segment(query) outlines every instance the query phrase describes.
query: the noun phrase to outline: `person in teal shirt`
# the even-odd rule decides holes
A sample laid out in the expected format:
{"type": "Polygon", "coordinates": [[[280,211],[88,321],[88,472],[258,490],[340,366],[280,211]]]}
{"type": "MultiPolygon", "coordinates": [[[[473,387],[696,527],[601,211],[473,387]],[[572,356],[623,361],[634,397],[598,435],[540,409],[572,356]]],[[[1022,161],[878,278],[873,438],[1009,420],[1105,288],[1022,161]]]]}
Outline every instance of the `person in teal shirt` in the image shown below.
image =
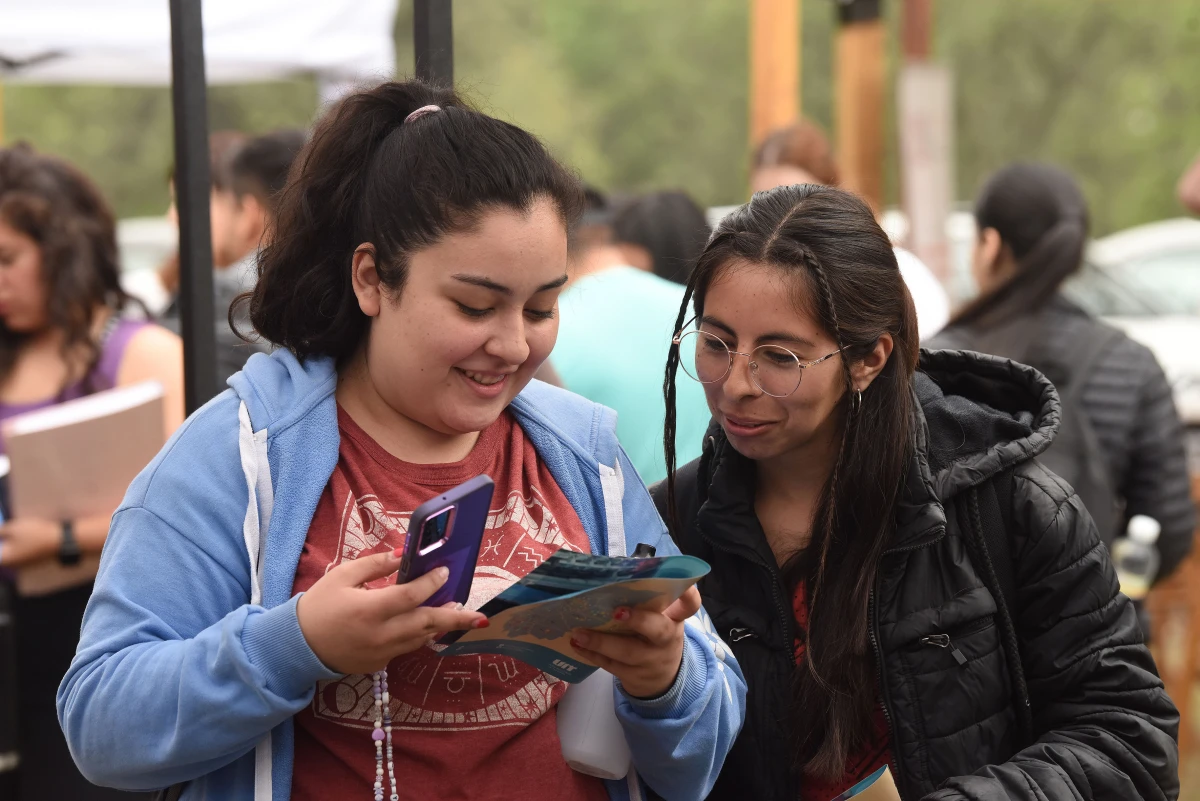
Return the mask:
{"type": "MultiPolygon", "coordinates": [[[[642,480],[648,484],[664,479],[666,472],[663,443],[665,408],[662,389],[665,365],[685,287],[630,264],[641,261],[637,252],[606,241],[606,223],[590,214],[584,218],[588,232],[576,232],[572,239],[572,282],[559,299],[560,329],[551,360],[565,388],[617,411],[617,436],[642,480]]],[[[710,416],[702,385],[690,381],[678,385],[677,412],[678,464],[684,464],[700,455],[710,416]]]]}

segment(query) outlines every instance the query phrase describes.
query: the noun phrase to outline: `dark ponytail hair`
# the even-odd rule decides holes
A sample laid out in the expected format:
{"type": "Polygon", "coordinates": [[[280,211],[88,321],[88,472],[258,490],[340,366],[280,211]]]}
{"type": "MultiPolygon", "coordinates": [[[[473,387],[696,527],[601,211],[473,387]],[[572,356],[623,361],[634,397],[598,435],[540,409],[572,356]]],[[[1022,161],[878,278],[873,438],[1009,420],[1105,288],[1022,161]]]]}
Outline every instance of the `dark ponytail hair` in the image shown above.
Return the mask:
{"type": "Polygon", "coordinates": [[[1070,173],[1052,165],[1035,163],[1016,163],[1001,169],[987,181],[977,201],[975,215],[978,230],[995,229],[1017,263],[1017,271],[999,286],[979,297],[958,312],[950,323],[988,328],[1039,309],[1054,296],[1064,281],[1080,267],[1089,229],[1088,210],[1082,193],[1070,173]]]}
{"type": "MultiPolygon", "coordinates": [[[[919,358],[915,310],[888,239],[865,204],[847,191],[803,184],[760,193],[718,224],[690,279],[675,326],[680,330],[694,300],[693,314],[702,315],[708,290],[721,271],[745,262],[774,266],[791,278],[798,306],[812,315],[842,350],[845,391],[840,407],[843,441],[814,515],[810,546],[785,564],[784,577],[791,587],[805,580],[810,607],[806,662],[795,671],[792,712],[795,767],[818,776],[842,776],[848,754],[870,736],[876,695],[869,632],[868,598],[874,585],[878,562],[893,528],[896,502],[910,463],[914,404],[910,383],[919,358]],[[895,346],[886,366],[862,395],[861,404],[852,401],[850,365],[868,356],[884,333],[891,334],[895,346]]],[[[675,383],[680,351],[676,345],[669,352],[664,389],[668,406],[665,436],[669,509],[675,510],[675,383]]]]}
{"type": "Polygon", "coordinates": [[[531,133],[472,109],[452,91],[417,81],[387,83],[346,97],[325,115],[292,166],[287,184],[279,197],[277,220],[258,261],[258,284],[249,296],[250,316],[257,333],[301,357],[330,356],[341,362],[355,352],[369,328],[369,319],[360,310],[352,287],[350,267],[355,248],[363,242],[372,242],[381,283],[395,292],[403,287],[409,255],[439,241],[448,234],[470,230],[489,209],[506,208],[525,212],[540,198],[550,198],[566,227],[580,214],[583,194],[578,180],[555,160],[531,133]],[[412,112],[428,104],[441,109],[407,119],[412,112]]]}

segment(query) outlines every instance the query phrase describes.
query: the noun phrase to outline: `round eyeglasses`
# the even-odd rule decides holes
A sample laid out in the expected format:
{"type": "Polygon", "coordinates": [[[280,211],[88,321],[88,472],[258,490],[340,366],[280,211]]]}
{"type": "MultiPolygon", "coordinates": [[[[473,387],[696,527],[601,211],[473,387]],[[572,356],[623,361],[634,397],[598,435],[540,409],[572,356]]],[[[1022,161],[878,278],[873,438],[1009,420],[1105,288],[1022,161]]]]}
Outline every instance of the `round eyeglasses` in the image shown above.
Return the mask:
{"type": "Polygon", "coordinates": [[[689,377],[703,384],[721,383],[731,373],[734,355],[745,356],[749,362],[751,380],[757,388],[767,395],[780,398],[789,396],[800,386],[804,369],[817,365],[839,354],[839,350],[809,362],[802,362],[792,351],[777,345],[762,345],[746,353],[731,350],[720,338],[703,331],[695,330],[674,336],[673,343],[679,347],[680,365],[689,377]]]}

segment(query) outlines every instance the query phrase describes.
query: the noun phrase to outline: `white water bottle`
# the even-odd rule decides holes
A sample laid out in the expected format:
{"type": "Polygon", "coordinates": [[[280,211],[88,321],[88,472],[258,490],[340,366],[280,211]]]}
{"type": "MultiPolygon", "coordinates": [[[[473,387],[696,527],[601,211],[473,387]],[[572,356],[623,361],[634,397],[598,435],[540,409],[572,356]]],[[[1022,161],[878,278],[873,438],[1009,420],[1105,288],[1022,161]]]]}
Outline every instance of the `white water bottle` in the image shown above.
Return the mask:
{"type": "Polygon", "coordinates": [[[1161,532],[1161,526],[1157,520],[1144,515],[1135,515],[1130,519],[1125,537],[1114,541],[1112,548],[1112,558],[1120,585],[1121,592],[1131,599],[1140,600],[1146,596],[1158,571],[1160,558],[1155,544],[1161,532]]]}
{"type": "Polygon", "coordinates": [[[591,676],[577,684],[570,685],[557,706],[557,728],[564,759],[573,770],[604,779],[622,779],[629,773],[631,756],[622,727],[615,714],[613,675],[598,668],[591,676]]]}

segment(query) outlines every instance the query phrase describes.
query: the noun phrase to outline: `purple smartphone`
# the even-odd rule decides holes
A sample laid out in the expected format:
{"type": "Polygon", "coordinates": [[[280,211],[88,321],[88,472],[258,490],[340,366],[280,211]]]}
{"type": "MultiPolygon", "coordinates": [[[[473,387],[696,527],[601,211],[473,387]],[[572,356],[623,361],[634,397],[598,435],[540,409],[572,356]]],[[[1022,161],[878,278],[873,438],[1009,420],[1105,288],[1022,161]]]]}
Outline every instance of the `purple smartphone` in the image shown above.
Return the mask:
{"type": "Polygon", "coordinates": [[[403,560],[397,575],[397,583],[404,583],[443,565],[449,568],[450,574],[446,583],[422,604],[426,606],[440,606],[450,602],[467,603],[494,488],[494,481],[488,475],[479,475],[452,489],[421,504],[412,514],[406,538],[403,560]]]}

